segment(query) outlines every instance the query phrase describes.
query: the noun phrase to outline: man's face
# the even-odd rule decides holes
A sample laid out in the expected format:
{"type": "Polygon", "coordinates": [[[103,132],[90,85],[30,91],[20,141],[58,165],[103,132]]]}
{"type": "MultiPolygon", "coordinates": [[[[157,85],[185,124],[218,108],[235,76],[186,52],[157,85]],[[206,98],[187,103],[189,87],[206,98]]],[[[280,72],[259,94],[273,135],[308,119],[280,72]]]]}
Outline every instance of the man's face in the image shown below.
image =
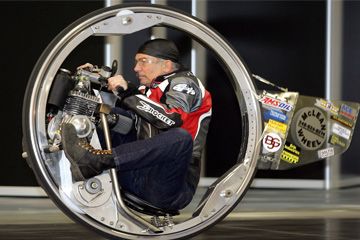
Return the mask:
{"type": "Polygon", "coordinates": [[[139,79],[141,85],[149,86],[153,79],[157,77],[166,73],[165,68],[164,60],[144,54],[138,53],[135,57],[135,63],[134,70],[136,73],[139,79]]]}

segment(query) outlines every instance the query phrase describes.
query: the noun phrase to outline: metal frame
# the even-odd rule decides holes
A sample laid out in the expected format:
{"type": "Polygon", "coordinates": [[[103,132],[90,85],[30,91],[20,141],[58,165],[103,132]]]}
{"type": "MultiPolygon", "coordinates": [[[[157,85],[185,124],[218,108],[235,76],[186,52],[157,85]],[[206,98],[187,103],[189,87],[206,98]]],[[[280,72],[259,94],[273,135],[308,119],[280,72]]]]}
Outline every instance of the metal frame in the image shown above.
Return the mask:
{"type": "MultiPolygon", "coordinates": [[[[327,99],[341,99],[341,72],[342,54],[341,50],[342,46],[342,4],[343,4],[341,0],[337,1],[327,0],[326,4],[326,64],[325,95],[327,99]]],[[[341,156],[336,156],[326,159],[325,174],[325,189],[331,189],[340,187],[340,164],[341,156]]]]}

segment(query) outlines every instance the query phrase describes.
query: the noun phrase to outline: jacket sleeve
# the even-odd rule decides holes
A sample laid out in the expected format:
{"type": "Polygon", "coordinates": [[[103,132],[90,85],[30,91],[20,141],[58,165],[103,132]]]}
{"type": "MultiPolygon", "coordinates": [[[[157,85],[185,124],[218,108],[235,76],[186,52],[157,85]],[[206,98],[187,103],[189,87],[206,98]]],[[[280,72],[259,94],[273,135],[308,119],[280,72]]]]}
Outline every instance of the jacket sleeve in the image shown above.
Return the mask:
{"type": "Polygon", "coordinates": [[[155,127],[159,129],[166,129],[176,127],[180,127],[183,122],[181,118],[181,113],[166,108],[160,104],[156,102],[151,100],[143,95],[139,94],[137,95],[129,96],[123,100],[122,105],[127,108],[130,109],[153,125],[155,127]]]}
{"type": "Polygon", "coordinates": [[[197,110],[201,104],[201,90],[192,80],[184,77],[179,77],[172,80],[169,84],[169,88],[165,91],[163,100],[159,103],[152,100],[143,95],[138,94],[136,95],[130,96],[124,99],[122,105],[132,110],[141,117],[145,119],[154,126],[159,129],[164,129],[176,127],[180,127],[189,115],[189,113],[197,110]]]}
{"type": "Polygon", "coordinates": [[[202,96],[200,87],[192,80],[188,78],[184,77],[177,77],[172,80],[169,84],[170,85],[168,91],[165,93],[166,97],[164,103],[168,108],[173,109],[181,109],[184,114],[196,111],[201,105],[202,101],[202,96]]]}

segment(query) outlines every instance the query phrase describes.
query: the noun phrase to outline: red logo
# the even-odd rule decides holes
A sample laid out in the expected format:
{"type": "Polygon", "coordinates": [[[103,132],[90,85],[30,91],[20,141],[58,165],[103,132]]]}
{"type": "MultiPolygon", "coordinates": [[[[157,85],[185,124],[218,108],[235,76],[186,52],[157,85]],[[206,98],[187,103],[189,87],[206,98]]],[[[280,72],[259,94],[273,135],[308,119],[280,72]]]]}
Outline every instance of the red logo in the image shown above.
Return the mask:
{"type": "Polygon", "coordinates": [[[280,108],[278,109],[284,110],[288,112],[292,110],[293,106],[285,102],[283,102],[277,99],[267,96],[263,96],[259,101],[266,105],[273,107],[280,108]]]}
{"type": "Polygon", "coordinates": [[[263,144],[265,149],[270,152],[276,152],[280,149],[282,142],[281,138],[276,134],[274,133],[270,133],[266,135],[265,136],[263,140],[263,144]]]}

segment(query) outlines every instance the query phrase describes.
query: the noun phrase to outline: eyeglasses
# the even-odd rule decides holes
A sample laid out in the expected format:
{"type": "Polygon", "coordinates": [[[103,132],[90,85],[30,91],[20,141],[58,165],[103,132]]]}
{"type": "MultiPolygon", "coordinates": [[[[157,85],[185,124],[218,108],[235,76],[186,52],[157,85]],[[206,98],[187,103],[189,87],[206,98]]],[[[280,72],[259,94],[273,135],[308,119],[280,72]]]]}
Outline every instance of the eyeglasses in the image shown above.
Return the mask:
{"type": "Polygon", "coordinates": [[[155,59],[143,58],[139,58],[141,59],[136,59],[134,63],[134,67],[137,66],[138,63],[140,67],[143,67],[148,64],[158,63],[161,62],[161,59],[155,59]]]}

